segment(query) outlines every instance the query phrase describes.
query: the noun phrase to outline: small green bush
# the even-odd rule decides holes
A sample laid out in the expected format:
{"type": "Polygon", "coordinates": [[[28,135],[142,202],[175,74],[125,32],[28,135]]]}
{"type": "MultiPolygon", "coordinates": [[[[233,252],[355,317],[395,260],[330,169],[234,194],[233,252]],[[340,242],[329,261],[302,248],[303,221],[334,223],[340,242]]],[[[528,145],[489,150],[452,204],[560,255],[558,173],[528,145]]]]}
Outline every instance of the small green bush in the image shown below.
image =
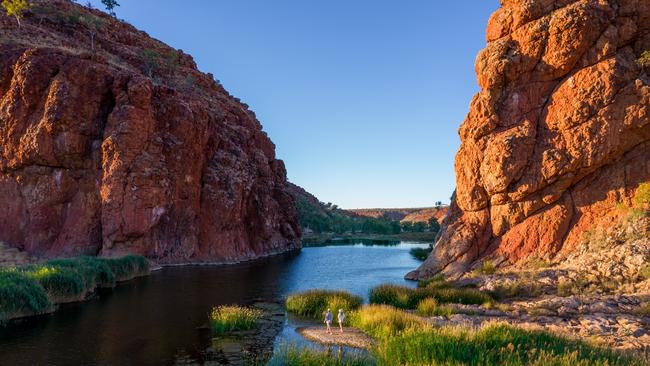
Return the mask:
{"type": "Polygon", "coordinates": [[[639,275],[645,280],[650,279],[650,264],[647,264],[641,268],[639,275]]]}
{"type": "Polygon", "coordinates": [[[52,307],[45,291],[37,282],[18,271],[5,269],[0,271],[0,321],[3,321],[18,313],[25,312],[31,312],[36,314],[45,312],[52,307]]]}
{"type": "Polygon", "coordinates": [[[363,302],[362,298],[345,291],[317,290],[308,290],[310,291],[301,292],[290,295],[286,301],[286,307],[289,312],[299,315],[318,319],[325,313],[328,308],[335,312],[342,308],[346,313],[359,308],[363,302]]]}
{"type": "Polygon", "coordinates": [[[334,355],[327,351],[307,348],[298,348],[294,346],[290,346],[282,348],[274,354],[267,364],[267,366],[370,366],[375,364],[373,359],[362,354],[355,353],[338,356],[334,355]]]}
{"type": "Polygon", "coordinates": [[[261,310],[247,307],[235,306],[220,306],[213,309],[210,315],[212,330],[217,334],[221,334],[239,330],[246,330],[254,328],[258,320],[262,317],[263,313],[261,310]]]}
{"type": "Polygon", "coordinates": [[[437,274],[431,278],[425,280],[421,280],[417,283],[419,288],[434,287],[443,287],[451,285],[445,280],[445,276],[442,274],[437,274]]]}
{"type": "MultiPolygon", "coordinates": [[[[641,183],[637,188],[634,195],[633,202],[635,206],[640,208],[644,208],[648,205],[650,205],[650,183],[641,183]]],[[[646,51],[648,54],[648,66],[650,66],[650,51],[646,51]]]]}
{"type": "Polygon", "coordinates": [[[644,67],[650,67],[650,50],[645,50],[647,51],[642,52],[640,56],[636,61],[639,66],[644,67]]]}
{"type": "Polygon", "coordinates": [[[636,310],[636,314],[643,317],[650,317],[650,302],[647,302],[643,304],[636,310]]]}
{"type": "Polygon", "coordinates": [[[417,308],[417,313],[422,316],[443,316],[448,317],[456,313],[454,310],[454,308],[449,305],[442,305],[438,303],[434,298],[428,298],[423,300],[418,303],[417,308]]]}
{"type": "Polygon", "coordinates": [[[432,250],[431,246],[428,248],[411,248],[410,250],[410,254],[416,259],[422,261],[426,260],[430,254],[432,250]]]}
{"type": "Polygon", "coordinates": [[[542,366],[592,366],[645,365],[644,361],[624,354],[595,347],[579,342],[559,337],[540,331],[532,331],[501,324],[492,324],[475,331],[463,328],[444,327],[404,333],[396,337],[387,337],[373,352],[379,364],[394,365],[492,365],[517,366],[531,365],[542,366]]]}
{"type": "Polygon", "coordinates": [[[542,295],[544,292],[542,285],[534,279],[517,279],[517,280],[507,283],[498,284],[495,288],[492,293],[497,299],[518,298],[523,298],[536,297],[542,295]]]}
{"type": "Polygon", "coordinates": [[[496,267],[493,262],[489,260],[484,260],[481,264],[475,271],[476,274],[481,275],[490,275],[495,273],[496,271],[496,267]]]}

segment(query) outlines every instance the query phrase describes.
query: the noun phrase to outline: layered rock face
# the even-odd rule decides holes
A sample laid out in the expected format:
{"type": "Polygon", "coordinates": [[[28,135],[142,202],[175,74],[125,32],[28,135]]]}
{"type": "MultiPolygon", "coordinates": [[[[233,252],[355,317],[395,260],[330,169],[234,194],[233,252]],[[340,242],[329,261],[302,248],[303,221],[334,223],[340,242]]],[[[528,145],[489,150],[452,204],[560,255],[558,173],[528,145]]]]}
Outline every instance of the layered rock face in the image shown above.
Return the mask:
{"type": "Polygon", "coordinates": [[[502,7],[492,15],[487,30],[487,46],[476,58],[476,74],[481,90],[472,100],[469,113],[459,130],[462,143],[455,162],[457,189],[450,214],[443,224],[443,232],[431,257],[416,271],[409,274],[409,278],[424,278],[440,272],[454,276],[467,270],[478,260],[489,258],[498,263],[517,263],[533,258],[560,258],[573,250],[587,231],[609,223],[624,210],[616,209],[629,204],[639,183],[650,181],[650,70],[637,60],[643,52],[650,49],[650,2],[642,0],[501,0],[502,7]]]}
{"type": "Polygon", "coordinates": [[[294,201],[287,191],[286,173],[282,161],[276,159],[273,145],[248,107],[227,93],[211,76],[200,73],[191,57],[169,47],[126,24],[97,11],[84,8],[67,1],[36,1],[19,30],[14,19],[0,15],[0,222],[0,241],[38,256],[143,254],[162,263],[227,262],[243,260],[298,248],[300,232],[294,201]]]}

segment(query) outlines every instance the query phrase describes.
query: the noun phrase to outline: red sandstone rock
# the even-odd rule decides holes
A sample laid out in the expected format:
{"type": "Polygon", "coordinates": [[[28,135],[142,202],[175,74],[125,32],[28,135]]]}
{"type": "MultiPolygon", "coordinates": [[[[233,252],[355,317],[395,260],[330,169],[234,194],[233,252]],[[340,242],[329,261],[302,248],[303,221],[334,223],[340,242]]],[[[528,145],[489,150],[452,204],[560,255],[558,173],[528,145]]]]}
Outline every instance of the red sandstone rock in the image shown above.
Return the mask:
{"type": "Polygon", "coordinates": [[[443,232],[431,257],[416,271],[409,274],[408,278],[424,278],[440,272],[454,276],[472,267],[476,261],[489,257],[499,263],[515,263],[535,257],[550,257],[568,254],[582,239],[584,232],[600,225],[608,225],[615,216],[620,215],[617,205],[631,205],[630,199],[639,183],[650,181],[650,74],[635,62],[642,52],[650,49],[650,2],[637,0],[503,0],[501,8],[491,17],[487,30],[488,45],[479,55],[476,62],[476,72],[481,91],[473,98],[468,115],[459,130],[462,143],[455,162],[457,189],[452,211],[443,224],[443,232]]]}
{"type": "Polygon", "coordinates": [[[48,256],[88,254],[115,255],[129,252],[142,254],[163,263],[238,261],[298,248],[300,232],[294,203],[287,191],[286,173],[282,161],[276,159],[273,145],[248,107],[230,95],[208,75],[199,72],[190,56],[172,49],[131,26],[94,10],[89,10],[66,1],[36,1],[35,7],[27,16],[20,31],[12,18],[0,16],[0,201],[0,240],[35,255],[48,256]],[[95,52],[92,49],[87,19],[96,19],[103,25],[94,40],[95,52]]]}

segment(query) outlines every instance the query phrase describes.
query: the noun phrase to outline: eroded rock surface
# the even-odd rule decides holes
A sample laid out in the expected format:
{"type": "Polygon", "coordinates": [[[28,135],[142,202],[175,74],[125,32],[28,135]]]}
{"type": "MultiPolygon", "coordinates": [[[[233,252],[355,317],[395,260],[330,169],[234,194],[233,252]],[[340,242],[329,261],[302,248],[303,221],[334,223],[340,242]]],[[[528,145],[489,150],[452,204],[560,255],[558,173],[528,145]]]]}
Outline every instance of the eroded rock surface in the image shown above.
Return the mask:
{"type": "Polygon", "coordinates": [[[470,269],[476,261],[488,257],[496,263],[515,263],[535,258],[549,258],[567,255],[573,251],[588,231],[611,222],[624,212],[616,207],[631,206],[631,198],[639,184],[650,181],[650,70],[636,61],[643,52],[650,49],[650,2],[637,0],[504,0],[500,9],[492,15],[487,28],[487,47],[477,56],[476,73],[481,90],[472,100],[469,112],[459,131],[462,143],[455,162],[457,189],[450,214],[443,224],[443,232],[431,257],[416,271],[409,274],[408,278],[425,278],[440,272],[450,275],[456,275],[470,269]]]}
{"type": "Polygon", "coordinates": [[[0,241],[36,256],[44,257],[86,254],[116,255],[131,252],[145,255],[161,263],[228,262],[243,260],[298,248],[300,232],[293,200],[287,192],[284,164],[275,157],[275,148],[248,106],[233,97],[210,75],[199,72],[191,56],[171,48],[129,25],[98,11],[85,8],[67,1],[34,1],[34,7],[27,13],[20,30],[12,17],[0,16],[0,214],[0,241]]]}

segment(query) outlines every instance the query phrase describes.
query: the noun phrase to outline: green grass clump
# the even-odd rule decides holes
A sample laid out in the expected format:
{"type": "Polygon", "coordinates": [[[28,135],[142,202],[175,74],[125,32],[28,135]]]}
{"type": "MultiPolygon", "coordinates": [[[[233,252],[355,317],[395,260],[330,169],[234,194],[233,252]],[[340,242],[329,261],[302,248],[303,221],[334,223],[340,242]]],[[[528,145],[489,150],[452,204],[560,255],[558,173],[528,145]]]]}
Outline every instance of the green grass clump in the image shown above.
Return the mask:
{"type": "Polygon", "coordinates": [[[360,329],[375,337],[382,339],[398,335],[405,332],[419,330],[428,328],[428,325],[424,319],[416,315],[385,305],[368,305],[351,314],[350,321],[351,325],[360,329]]]}
{"type": "Polygon", "coordinates": [[[446,283],[445,276],[442,274],[437,274],[431,278],[425,280],[421,280],[417,283],[419,288],[435,287],[447,287],[451,285],[447,282],[446,283]]]}
{"type": "Polygon", "coordinates": [[[394,365],[496,365],[512,366],[535,365],[541,366],[546,365],[562,366],[591,365],[613,366],[618,365],[645,365],[643,361],[624,354],[595,347],[580,342],[558,337],[542,331],[532,331],[501,324],[492,324],[475,331],[452,327],[432,328],[422,331],[404,333],[397,337],[387,337],[374,351],[379,364],[394,365]]]}
{"type": "Polygon", "coordinates": [[[411,248],[409,252],[414,258],[418,260],[423,261],[427,259],[432,250],[431,246],[428,248],[411,248]]]}
{"type": "Polygon", "coordinates": [[[45,312],[50,309],[52,305],[44,289],[34,280],[30,278],[23,273],[13,270],[0,270],[0,321],[5,320],[19,313],[28,312],[37,314],[45,312]]]}
{"type": "Polygon", "coordinates": [[[372,304],[379,304],[390,305],[398,308],[407,309],[413,307],[412,299],[416,290],[408,287],[390,284],[383,284],[371,289],[369,295],[369,302],[372,304]]]}
{"type": "Polygon", "coordinates": [[[129,255],[122,257],[105,259],[106,263],[113,273],[117,281],[128,279],[140,273],[147,273],[150,269],[150,264],[144,257],[135,255],[129,255]]]}
{"type": "Polygon", "coordinates": [[[423,300],[418,303],[417,308],[417,313],[422,316],[443,316],[448,317],[456,313],[453,307],[449,305],[442,305],[438,303],[434,298],[428,298],[423,300]]]}
{"type": "Polygon", "coordinates": [[[496,267],[492,261],[488,260],[482,262],[480,266],[474,271],[478,275],[490,275],[495,273],[496,271],[496,267]]]}
{"type": "Polygon", "coordinates": [[[293,346],[289,346],[277,351],[269,361],[266,366],[364,366],[375,365],[374,360],[367,356],[357,353],[343,355],[333,354],[327,351],[307,348],[300,348],[293,346]]]}
{"type": "Polygon", "coordinates": [[[42,265],[28,265],[20,269],[26,276],[38,282],[50,296],[59,297],[73,297],[83,295],[87,290],[87,285],[82,275],[76,270],[72,268],[46,264],[42,265]]]}
{"type": "Polygon", "coordinates": [[[643,317],[650,317],[650,302],[645,302],[647,303],[642,304],[636,311],[635,313],[640,316],[643,317]]]}
{"type": "Polygon", "coordinates": [[[339,309],[343,309],[346,313],[359,308],[363,302],[362,298],[345,291],[317,290],[308,290],[310,291],[301,292],[290,295],[286,301],[286,307],[289,312],[299,315],[318,319],[325,313],[328,308],[335,314],[339,309]]]}
{"type": "Polygon", "coordinates": [[[246,330],[254,328],[258,320],[262,317],[263,313],[261,310],[247,307],[235,306],[220,306],[214,308],[210,315],[211,327],[216,334],[221,334],[241,330],[246,330]]]}
{"type": "Polygon", "coordinates": [[[457,288],[446,282],[442,281],[435,281],[427,284],[427,287],[414,289],[409,287],[387,284],[381,285],[371,289],[369,299],[371,304],[383,304],[392,306],[403,309],[415,309],[420,302],[427,298],[432,298],[441,303],[456,303],[469,305],[470,304],[480,305],[490,303],[494,301],[492,297],[488,294],[472,288],[457,288]]]}
{"type": "Polygon", "coordinates": [[[645,266],[641,268],[639,275],[645,280],[650,279],[650,264],[646,264],[645,266]]]}
{"type": "Polygon", "coordinates": [[[27,265],[0,271],[0,293],[2,297],[0,301],[0,321],[20,314],[41,313],[52,308],[52,303],[81,300],[87,293],[94,291],[98,287],[114,286],[116,279],[121,280],[127,279],[149,272],[149,263],[144,257],[130,255],[122,258],[107,259],[92,257],[82,257],[67,259],[57,259],[38,264],[27,265]]]}

